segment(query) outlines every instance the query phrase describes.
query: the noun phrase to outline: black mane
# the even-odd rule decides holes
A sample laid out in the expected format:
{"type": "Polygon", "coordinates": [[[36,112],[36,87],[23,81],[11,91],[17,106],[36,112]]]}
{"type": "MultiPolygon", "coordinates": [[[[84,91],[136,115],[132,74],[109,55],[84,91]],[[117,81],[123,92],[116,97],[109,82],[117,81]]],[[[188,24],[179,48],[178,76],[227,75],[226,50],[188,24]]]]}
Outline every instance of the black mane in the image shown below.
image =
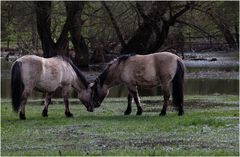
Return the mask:
{"type": "Polygon", "coordinates": [[[106,79],[108,74],[108,70],[110,66],[108,64],[107,66],[104,70],[98,77],[98,78],[100,82],[100,86],[102,87],[104,82],[106,79]]]}
{"type": "Polygon", "coordinates": [[[68,62],[70,64],[77,75],[77,76],[83,84],[86,89],[88,88],[88,85],[89,83],[81,72],[78,68],[72,61],[70,58],[66,57],[62,57],[64,61],[68,62]]]}
{"type": "Polygon", "coordinates": [[[117,58],[118,64],[120,64],[120,63],[125,61],[130,57],[136,55],[134,54],[126,54],[128,55],[123,55],[117,58]]]}
{"type": "Polygon", "coordinates": [[[109,68],[113,63],[117,62],[117,64],[119,64],[126,61],[126,60],[132,56],[136,55],[134,54],[127,54],[129,55],[124,55],[120,56],[109,63],[107,65],[103,72],[99,75],[98,79],[100,80],[100,86],[103,86],[103,84],[107,77],[109,68]]]}

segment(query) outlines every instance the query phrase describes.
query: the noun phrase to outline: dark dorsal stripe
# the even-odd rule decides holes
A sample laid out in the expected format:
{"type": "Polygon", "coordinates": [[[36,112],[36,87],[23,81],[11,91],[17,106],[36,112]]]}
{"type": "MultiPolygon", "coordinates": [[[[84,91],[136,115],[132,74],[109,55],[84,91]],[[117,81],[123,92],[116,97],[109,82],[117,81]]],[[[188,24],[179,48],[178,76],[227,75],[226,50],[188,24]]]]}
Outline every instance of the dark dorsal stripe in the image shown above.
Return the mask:
{"type": "Polygon", "coordinates": [[[74,66],[74,64],[71,60],[70,58],[66,57],[62,57],[63,59],[64,60],[70,64],[77,75],[77,76],[86,89],[88,88],[88,85],[89,83],[81,72],[77,67],[75,64],[74,66]]]}
{"type": "Polygon", "coordinates": [[[100,81],[100,86],[104,86],[103,85],[106,79],[108,74],[109,68],[113,63],[117,62],[117,64],[119,64],[126,61],[126,60],[132,56],[136,55],[134,54],[129,54],[127,55],[123,55],[119,57],[114,61],[112,61],[109,63],[108,64],[106,68],[104,70],[99,76],[98,78],[100,81]]]}
{"type": "Polygon", "coordinates": [[[126,54],[128,55],[123,55],[117,58],[118,64],[119,64],[125,61],[132,56],[137,55],[135,54],[126,54]]]}

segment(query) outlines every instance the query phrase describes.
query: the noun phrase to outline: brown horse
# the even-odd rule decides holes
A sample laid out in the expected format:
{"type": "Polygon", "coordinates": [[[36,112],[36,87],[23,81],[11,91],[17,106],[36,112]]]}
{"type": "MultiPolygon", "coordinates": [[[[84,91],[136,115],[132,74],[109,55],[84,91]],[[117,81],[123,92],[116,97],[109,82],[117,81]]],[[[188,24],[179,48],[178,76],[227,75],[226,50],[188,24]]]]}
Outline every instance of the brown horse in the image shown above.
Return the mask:
{"type": "Polygon", "coordinates": [[[48,106],[51,101],[51,97],[54,91],[58,88],[62,88],[62,94],[64,99],[65,107],[65,114],[68,118],[73,116],[69,109],[68,95],[72,86],[78,92],[78,96],[89,112],[93,112],[93,106],[91,102],[91,88],[89,82],[85,78],[80,71],[68,58],[59,56],[54,57],[50,58],[44,58],[33,55],[26,55],[16,60],[13,64],[11,70],[11,80],[12,98],[12,102],[13,110],[19,113],[19,119],[26,119],[25,114],[25,105],[27,101],[29,95],[32,93],[33,89],[46,93],[45,104],[42,114],[43,118],[48,116],[48,106]]]}
{"type": "Polygon", "coordinates": [[[108,64],[103,72],[99,76],[95,81],[92,87],[93,93],[93,99],[94,107],[99,107],[101,103],[105,97],[108,93],[110,88],[114,86],[119,84],[123,84],[127,86],[129,92],[128,97],[128,105],[124,115],[129,115],[131,112],[131,107],[132,99],[133,97],[137,107],[137,115],[141,115],[143,111],[140,104],[137,87],[150,88],[154,87],[161,86],[163,92],[164,102],[162,110],[160,115],[165,115],[169,100],[170,96],[170,88],[172,83],[172,92],[173,102],[178,108],[178,115],[183,115],[183,91],[184,75],[185,67],[181,58],[171,53],[167,52],[162,52],[146,55],[134,55],[122,56],[114,60],[108,64]]]}

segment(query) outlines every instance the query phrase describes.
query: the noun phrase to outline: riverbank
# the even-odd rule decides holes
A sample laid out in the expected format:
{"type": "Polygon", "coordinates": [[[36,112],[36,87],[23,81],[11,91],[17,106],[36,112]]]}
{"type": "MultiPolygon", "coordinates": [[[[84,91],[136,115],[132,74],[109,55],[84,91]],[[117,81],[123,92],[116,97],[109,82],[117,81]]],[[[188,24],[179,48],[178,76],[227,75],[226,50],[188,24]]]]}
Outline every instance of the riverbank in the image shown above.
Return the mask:
{"type": "Polygon", "coordinates": [[[60,99],[55,99],[49,109],[49,118],[40,117],[42,108],[39,101],[29,102],[26,109],[27,121],[22,121],[18,120],[18,116],[12,112],[9,100],[6,99],[2,101],[1,110],[1,145],[1,155],[14,155],[18,156],[33,155],[121,155],[157,155],[161,156],[168,155],[195,155],[199,156],[204,155],[239,156],[239,143],[238,139],[239,127],[239,97],[232,95],[210,95],[206,96],[198,95],[191,96],[187,95],[185,98],[185,115],[181,117],[177,116],[177,113],[171,105],[169,106],[166,117],[158,117],[162,104],[162,97],[142,97],[141,100],[144,111],[142,116],[135,116],[136,108],[134,104],[132,115],[128,116],[123,115],[127,105],[126,98],[106,98],[100,108],[98,108],[92,113],[87,112],[84,106],[79,103],[76,99],[71,99],[70,108],[75,118],[66,118],[64,115],[64,106],[60,99]]]}

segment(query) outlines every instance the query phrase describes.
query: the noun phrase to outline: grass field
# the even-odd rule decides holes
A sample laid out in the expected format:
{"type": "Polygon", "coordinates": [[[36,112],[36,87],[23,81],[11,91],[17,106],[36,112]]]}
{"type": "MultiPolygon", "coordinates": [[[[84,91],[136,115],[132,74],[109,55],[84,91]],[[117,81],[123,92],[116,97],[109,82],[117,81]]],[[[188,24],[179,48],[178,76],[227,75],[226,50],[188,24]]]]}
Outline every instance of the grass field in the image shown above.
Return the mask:
{"type": "Polygon", "coordinates": [[[134,104],[132,115],[128,116],[123,115],[127,103],[126,98],[106,98],[100,108],[96,109],[94,113],[88,113],[82,104],[81,106],[76,99],[71,99],[70,111],[74,114],[74,118],[66,118],[64,115],[64,106],[61,101],[55,100],[49,108],[49,117],[45,118],[41,117],[41,113],[42,107],[39,102],[34,101],[27,104],[26,113],[27,120],[23,121],[18,120],[18,116],[12,112],[9,100],[2,100],[1,107],[1,155],[93,155],[178,155],[208,155],[239,156],[239,100],[238,96],[226,95],[186,96],[185,109],[185,115],[181,117],[177,116],[177,112],[170,105],[166,117],[158,117],[162,106],[162,98],[156,97],[142,97],[141,101],[144,111],[142,116],[135,116],[136,108],[134,104]]]}

